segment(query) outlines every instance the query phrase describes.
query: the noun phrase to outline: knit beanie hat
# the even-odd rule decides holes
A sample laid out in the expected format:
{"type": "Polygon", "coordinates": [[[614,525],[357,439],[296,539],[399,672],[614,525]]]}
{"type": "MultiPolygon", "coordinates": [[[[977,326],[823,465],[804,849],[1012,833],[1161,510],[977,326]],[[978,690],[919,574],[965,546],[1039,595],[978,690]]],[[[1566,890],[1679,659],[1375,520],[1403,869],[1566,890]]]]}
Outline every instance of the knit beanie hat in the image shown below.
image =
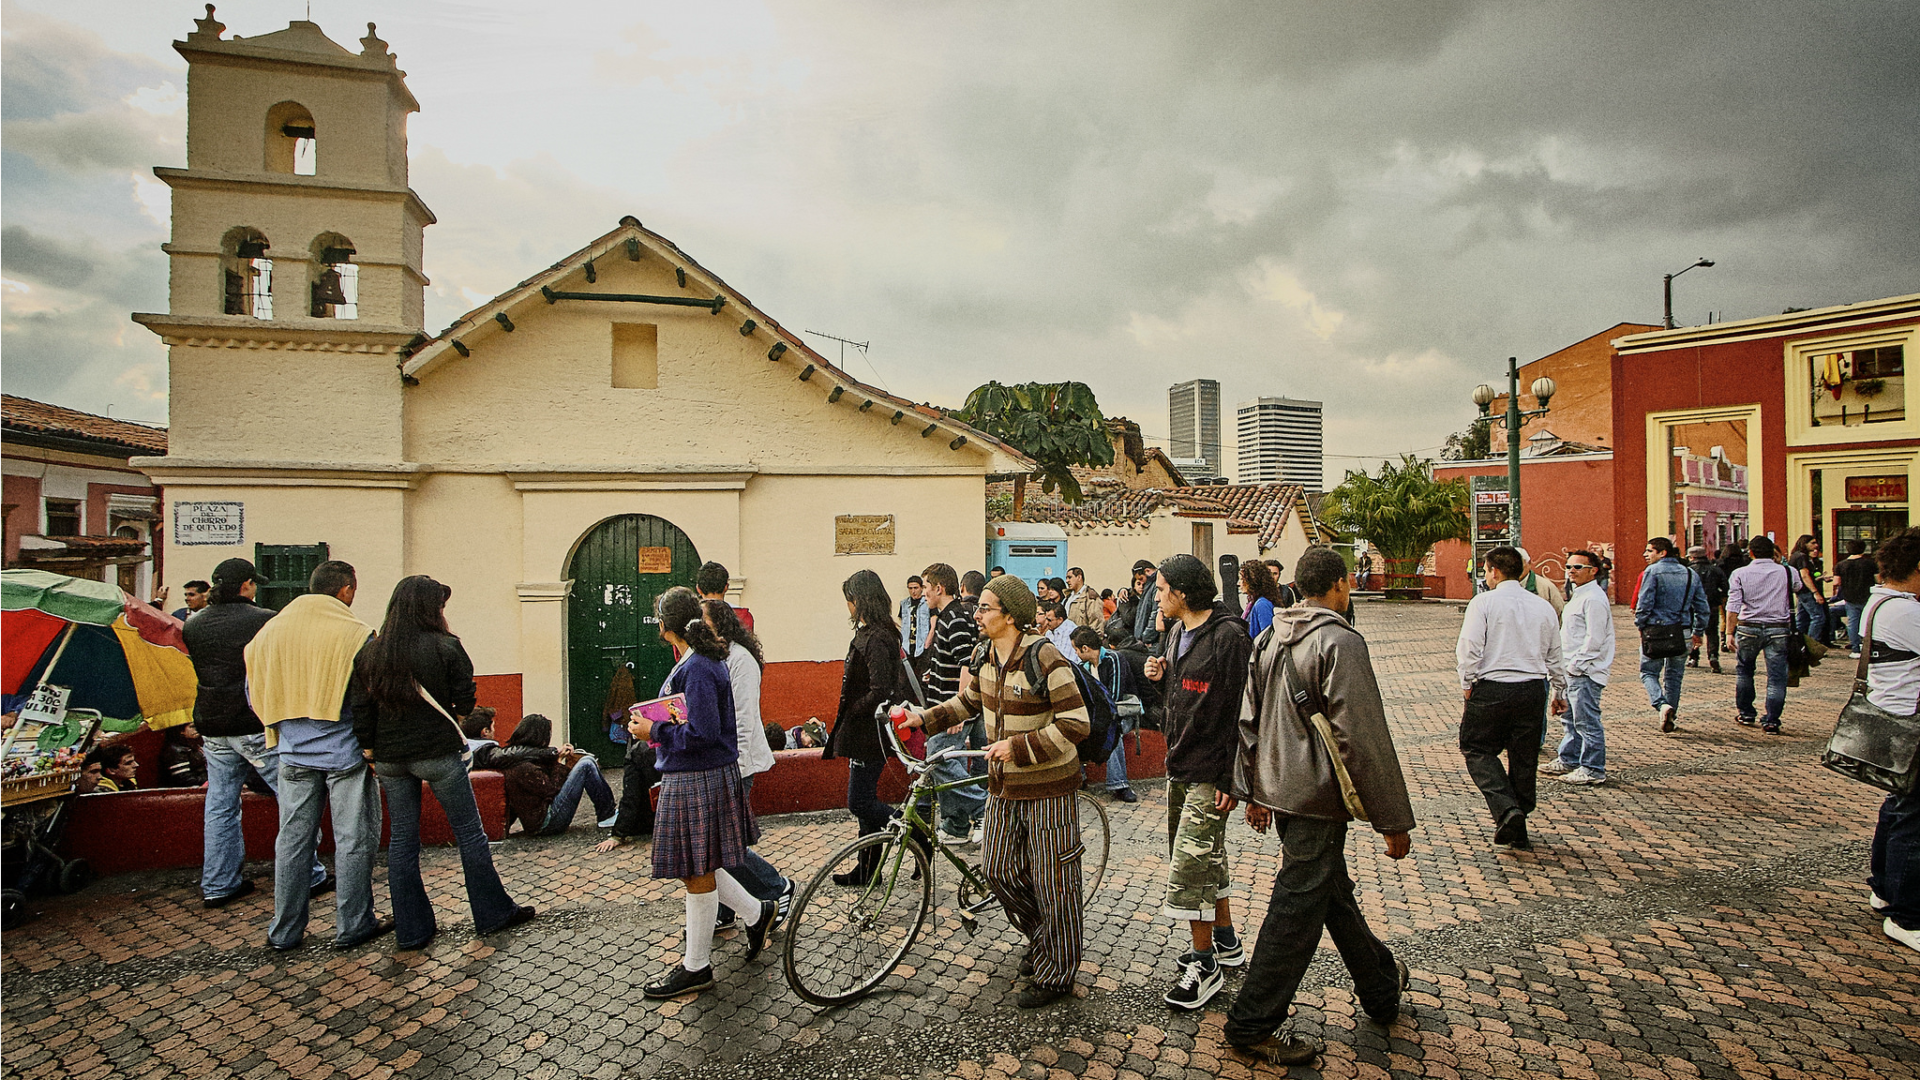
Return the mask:
{"type": "Polygon", "coordinates": [[[1022,579],[1010,574],[1003,574],[987,583],[985,589],[997,598],[1008,617],[1021,629],[1026,629],[1034,625],[1037,617],[1038,602],[1034,594],[1022,579]]]}

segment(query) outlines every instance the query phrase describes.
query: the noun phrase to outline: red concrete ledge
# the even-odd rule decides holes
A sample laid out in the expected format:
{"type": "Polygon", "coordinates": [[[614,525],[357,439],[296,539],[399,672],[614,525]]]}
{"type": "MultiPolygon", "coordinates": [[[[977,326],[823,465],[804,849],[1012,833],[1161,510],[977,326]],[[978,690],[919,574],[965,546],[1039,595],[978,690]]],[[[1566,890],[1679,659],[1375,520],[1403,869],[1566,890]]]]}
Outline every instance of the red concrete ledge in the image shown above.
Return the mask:
{"type": "MultiPolygon", "coordinates": [[[[163,788],[82,796],[75,801],[62,850],[67,858],[85,858],[100,875],[201,865],[204,847],[204,788],[163,788]]],[[[246,791],[242,796],[242,827],[248,860],[271,860],[278,831],[278,803],[272,798],[246,791]]],[[[506,836],[504,777],[495,771],[475,771],[471,776],[483,826],[489,839],[497,842],[506,836]]],[[[421,837],[424,845],[449,846],[455,841],[443,811],[423,782],[421,837]]],[[[391,826],[383,802],[381,847],[388,844],[391,826]]],[[[331,850],[331,823],[323,816],[322,850],[331,850]]]]}

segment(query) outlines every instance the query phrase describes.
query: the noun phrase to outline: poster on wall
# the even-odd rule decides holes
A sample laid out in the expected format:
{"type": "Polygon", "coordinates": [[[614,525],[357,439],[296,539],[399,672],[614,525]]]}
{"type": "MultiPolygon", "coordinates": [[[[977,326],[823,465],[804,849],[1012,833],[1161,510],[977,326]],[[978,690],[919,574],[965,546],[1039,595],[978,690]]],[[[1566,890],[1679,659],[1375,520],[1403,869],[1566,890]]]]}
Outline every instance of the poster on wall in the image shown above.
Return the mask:
{"type": "Polygon", "coordinates": [[[835,518],[835,554],[840,555],[892,555],[895,550],[894,519],[892,515],[840,515],[835,518]]]}
{"type": "Polygon", "coordinates": [[[183,546],[233,546],[244,544],[244,503],[236,502],[182,502],[174,504],[174,543],[183,546]]]}

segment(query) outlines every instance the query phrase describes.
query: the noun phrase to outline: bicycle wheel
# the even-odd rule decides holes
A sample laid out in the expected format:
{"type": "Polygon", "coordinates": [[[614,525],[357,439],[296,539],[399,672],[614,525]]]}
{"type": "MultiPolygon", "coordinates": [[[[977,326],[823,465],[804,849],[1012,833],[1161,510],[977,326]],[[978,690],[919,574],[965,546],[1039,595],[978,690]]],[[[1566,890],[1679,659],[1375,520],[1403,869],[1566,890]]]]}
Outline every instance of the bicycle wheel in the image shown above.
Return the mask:
{"type": "Polygon", "coordinates": [[[1083,901],[1090,899],[1103,880],[1110,849],[1110,837],[1107,813],[1101,802],[1084,790],[1077,792],[1077,807],[1081,838],[1084,849],[1082,860],[1082,881],[1083,901]]]}
{"type": "Polygon", "coordinates": [[[889,832],[866,835],[841,849],[821,868],[795,902],[785,923],[784,968],[788,983],[803,1000],[821,1007],[849,1003],[872,991],[900,963],[916,939],[932,903],[932,873],[924,852],[889,832]],[[877,865],[868,885],[844,886],[834,883],[833,875],[856,870],[866,852],[877,852],[877,865]]]}

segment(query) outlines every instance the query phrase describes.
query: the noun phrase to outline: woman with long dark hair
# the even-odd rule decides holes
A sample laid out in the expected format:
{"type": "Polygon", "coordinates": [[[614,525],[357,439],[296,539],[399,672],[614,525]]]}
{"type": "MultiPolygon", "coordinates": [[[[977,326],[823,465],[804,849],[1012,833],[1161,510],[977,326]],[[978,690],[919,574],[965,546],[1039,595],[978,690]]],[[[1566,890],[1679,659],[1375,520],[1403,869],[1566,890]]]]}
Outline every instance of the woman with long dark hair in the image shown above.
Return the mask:
{"type": "Polygon", "coordinates": [[[456,837],[477,935],[488,935],[522,923],[535,916],[534,907],[516,904],[507,894],[494,866],[465,764],[466,740],[456,719],[474,708],[476,691],[471,660],[445,620],[444,608],[452,590],[430,577],[418,574],[401,580],[394,589],[381,630],[358,652],[351,695],[354,732],[383,790],[391,820],[389,886],[397,928],[397,949],[421,949],[437,934],[437,924],[419,872],[421,783],[430,785],[456,837]]]}
{"type": "Polygon", "coordinates": [[[1251,636],[1257,639],[1262,631],[1272,624],[1276,610],[1286,608],[1281,588],[1270,567],[1260,560],[1250,560],[1239,565],[1240,590],[1246,598],[1244,614],[1251,636]]]}
{"type": "MultiPolygon", "coordinates": [[[[859,570],[846,580],[842,590],[855,631],[843,669],[843,684],[835,723],[821,757],[849,759],[847,808],[858,822],[861,836],[880,830],[893,815],[893,809],[879,798],[878,785],[887,757],[874,715],[877,705],[904,700],[901,635],[893,616],[893,605],[882,580],[871,570],[859,570]]],[[[863,852],[860,865],[834,878],[840,885],[865,885],[877,863],[882,849],[876,846],[863,852]]]]}
{"type": "Polygon", "coordinates": [[[690,589],[675,586],[655,603],[660,635],[679,657],[662,690],[685,696],[685,714],[676,721],[655,723],[638,713],[630,730],[654,745],[661,781],[652,852],[652,877],[681,879],[685,887],[685,946],[681,963],[659,980],[644,987],[645,996],[658,999],[707,990],[714,985],[710,953],[719,904],[756,914],[747,928],[749,961],[760,953],[778,912],[775,902],[757,900],[724,867],[741,865],[760,834],[743,792],[738,767],[738,738],[730,676],[726,664],[729,648],[705,621],[699,599],[690,589]]]}
{"type": "Polygon", "coordinates": [[[509,827],[518,819],[526,836],[554,835],[568,831],[583,795],[592,799],[598,824],[605,829],[613,827],[618,804],[592,755],[581,756],[571,767],[564,763],[565,756],[574,752],[573,746],[552,747],[552,722],[542,714],[527,714],[515,727],[506,744],[488,755],[487,767],[498,769],[504,774],[509,827]]]}
{"type": "MultiPolygon", "coordinates": [[[[701,604],[705,622],[728,647],[726,662],[733,697],[740,780],[744,795],[749,801],[756,776],[773,769],[775,759],[761,715],[760,702],[764,652],[756,635],[741,622],[731,605],[723,600],[705,599],[701,604]]],[[[790,905],[795,886],[758,853],[750,848],[744,861],[724,868],[757,899],[775,901],[783,918],[786,907],[790,905]]],[[[736,911],[723,902],[715,922],[716,931],[733,927],[736,911]]]]}

